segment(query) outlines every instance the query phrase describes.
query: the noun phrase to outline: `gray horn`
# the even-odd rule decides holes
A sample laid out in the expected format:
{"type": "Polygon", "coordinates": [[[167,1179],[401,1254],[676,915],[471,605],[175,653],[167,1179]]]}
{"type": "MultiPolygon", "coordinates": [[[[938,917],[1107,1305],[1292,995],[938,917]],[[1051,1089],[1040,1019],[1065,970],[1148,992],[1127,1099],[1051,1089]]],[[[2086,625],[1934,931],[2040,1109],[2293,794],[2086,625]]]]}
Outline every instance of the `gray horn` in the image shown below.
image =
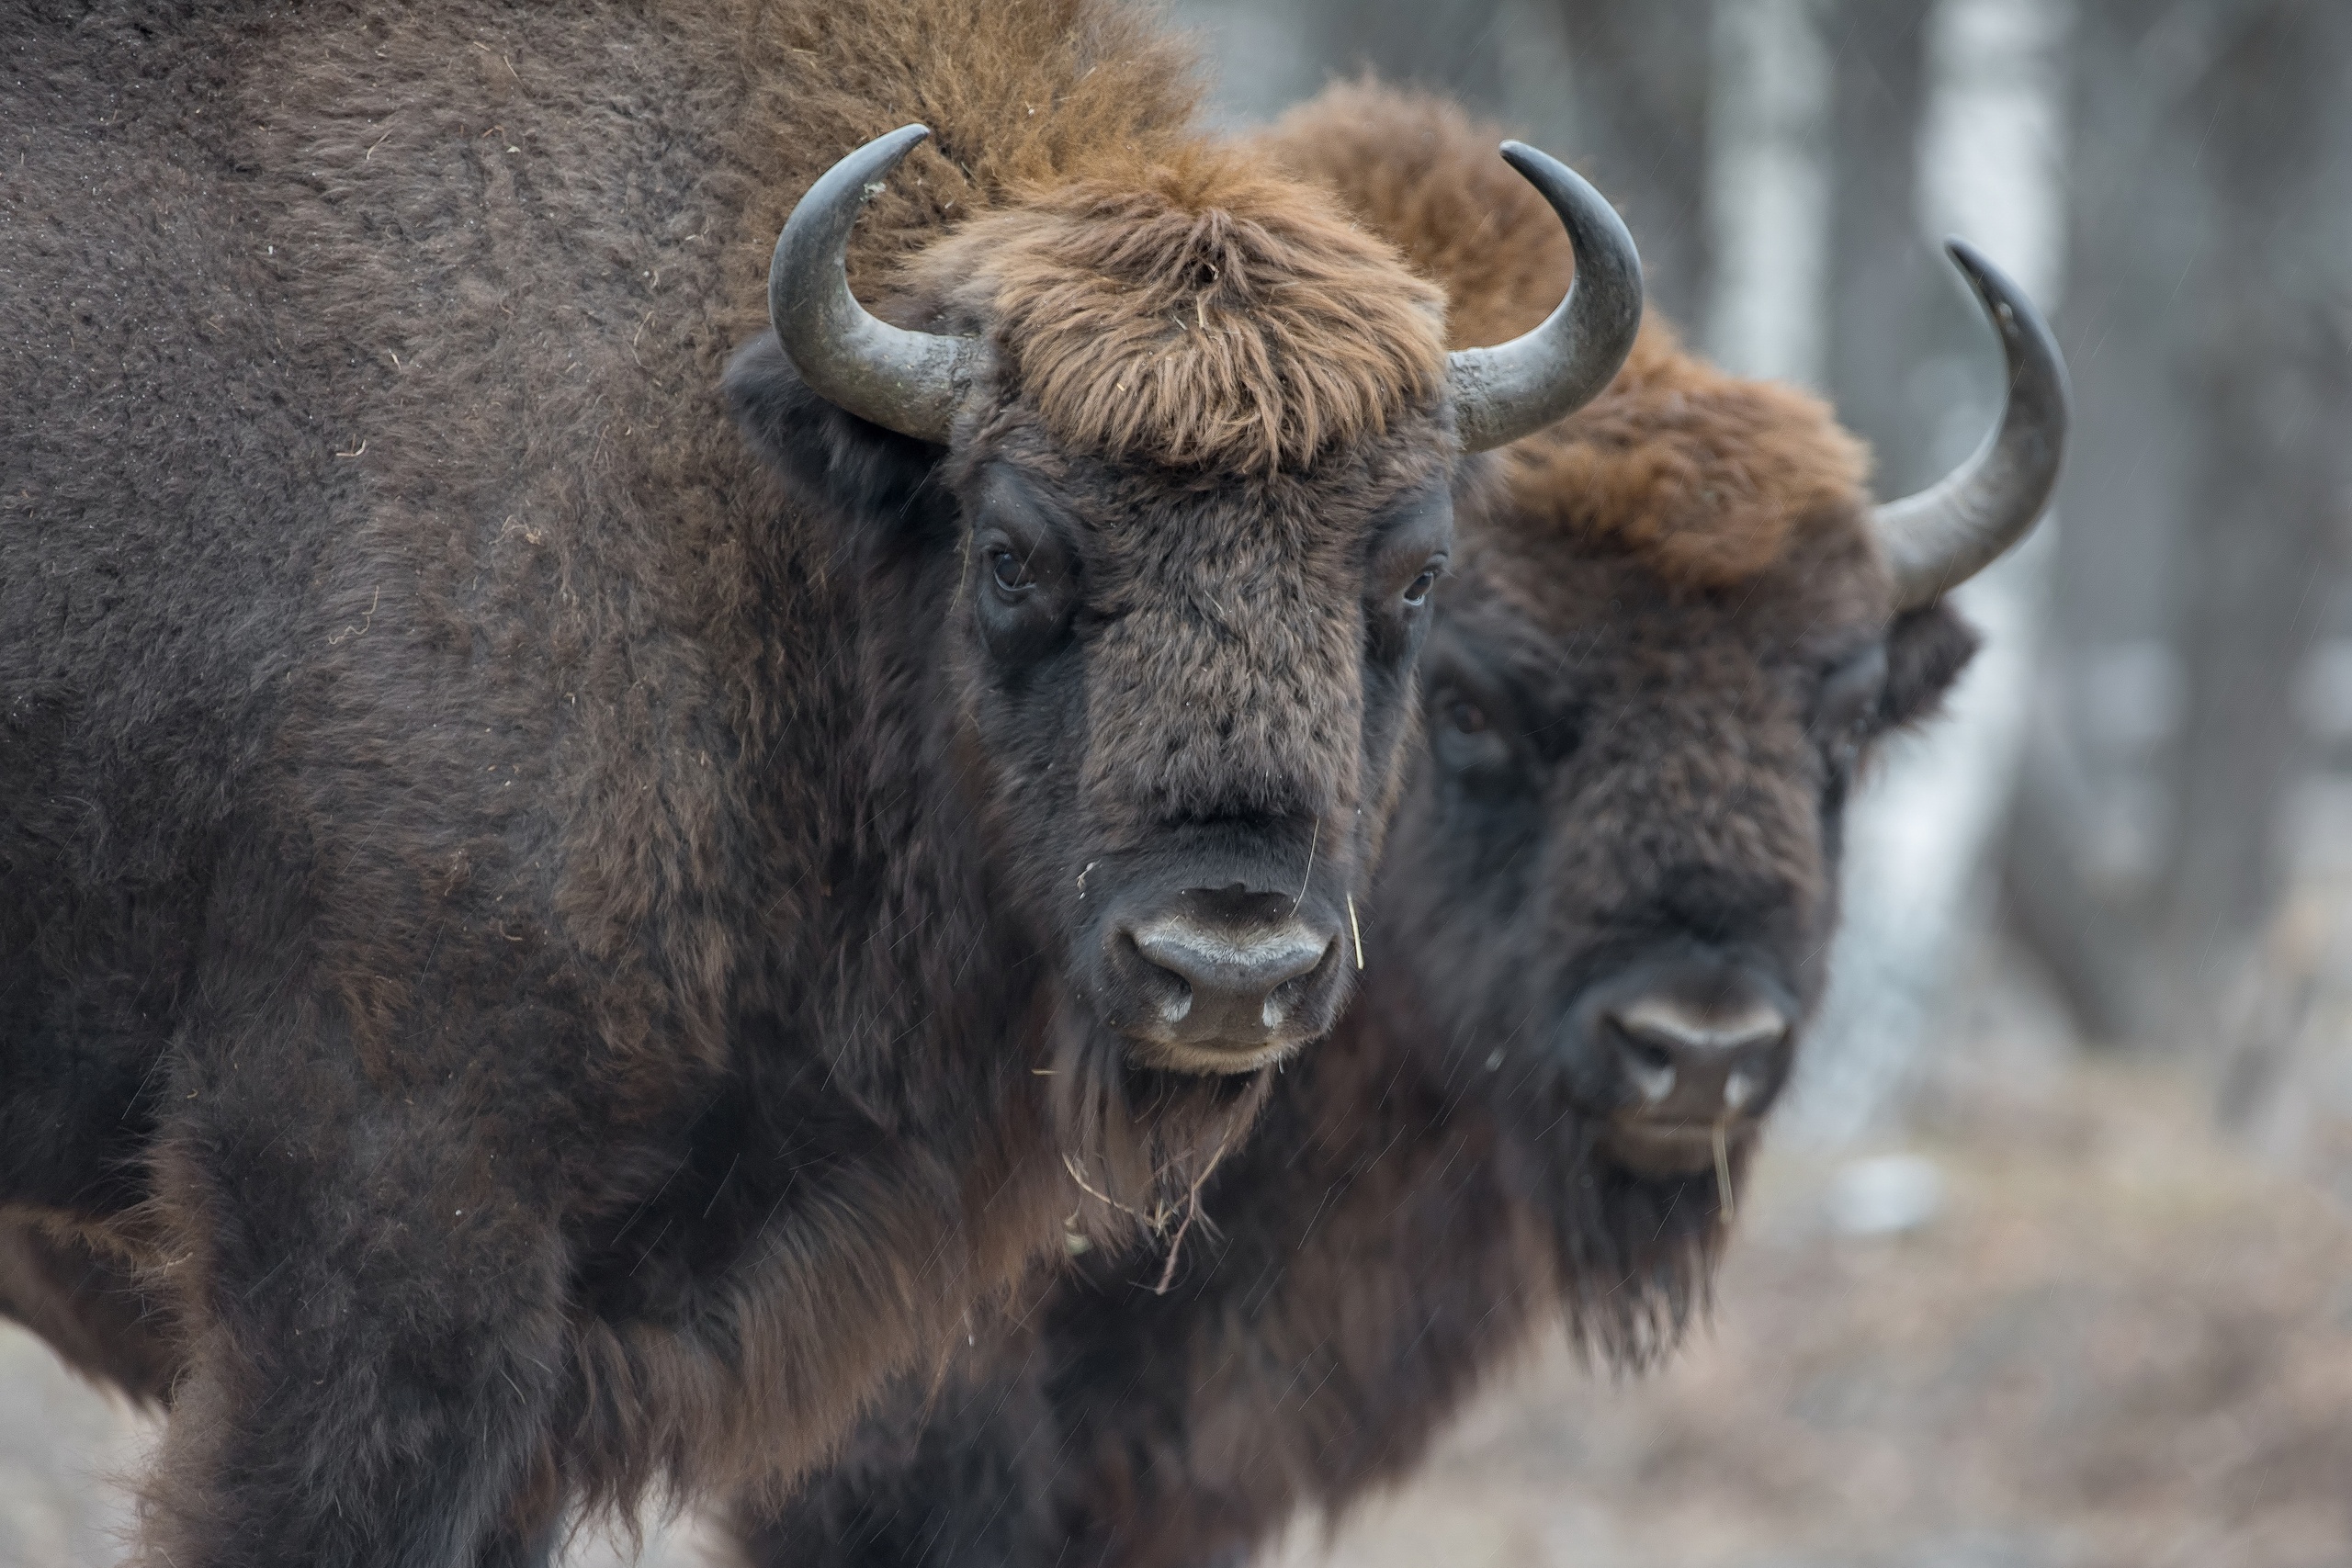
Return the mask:
{"type": "Polygon", "coordinates": [[[1644,296],[1639,257],[1632,238],[1613,209],[1589,185],[1555,158],[1515,141],[1501,145],[1502,156],[1546,198],[1568,233],[1575,254],[1575,276],[1566,296],[1544,321],[1519,338],[1496,346],[1458,351],[1449,356],[1449,385],[1464,450],[1489,450],[1546,427],[1589,401],[1611,381],[1632,347],[1642,318],[1644,296]]]}
{"type": "Polygon", "coordinates": [[[2048,324],[2017,284],[1966,242],[1951,238],[1945,248],[1973,288],[2000,338],[2006,360],[2007,388],[2000,423],[1973,455],[1943,480],[1914,495],[1876,507],[1873,523],[1894,580],[1897,608],[1909,609],[1932,603],[1992,562],[2028,532],[2043,512],[2057,479],[2070,414],[2070,392],[2063,358],[2048,324]]]}
{"type": "Polygon", "coordinates": [[[790,214],[775,248],[769,279],[770,317],[780,342],[808,387],[830,401],[862,418],[910,437],[945,444],[956,405],[974,375],[981,346],[977,339],[907,331],[881,321],[865,311],[850,291],[844,267],[847,243],[860,210],[915,145],[930,134],[926,127],[914,123],[870,141],[839,161],[813,185],[790,214]]]}

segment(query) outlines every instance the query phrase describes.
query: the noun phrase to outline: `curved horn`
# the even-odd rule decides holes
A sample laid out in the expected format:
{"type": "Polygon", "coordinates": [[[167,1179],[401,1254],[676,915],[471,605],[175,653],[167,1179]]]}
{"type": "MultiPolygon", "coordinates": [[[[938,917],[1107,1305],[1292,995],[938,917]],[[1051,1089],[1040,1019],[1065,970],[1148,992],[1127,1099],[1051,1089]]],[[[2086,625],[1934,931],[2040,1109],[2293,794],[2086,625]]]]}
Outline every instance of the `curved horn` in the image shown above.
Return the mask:
{"type": "Polygon", "coordinates": [[[1550,204],[1568,233],[1575,254],[1575,277],[1561,302],[1542,324],[1507,344],[1453,352],[1449,357],[1449,383],[1463,447],[1468,451],[1489,450],[1546,427],[1589,401],[1607,385],[1630,352],[1641,321],[1644,297],[1639,257],[1632,238],[1615,211],[1589,184],[1560,162],[1521,142],[1504,141],[1500,153],[1550,204]]]}
{"type": "Polygon", "coordinates": [[[2070,390],[2062,355],[2044,319],[2016,283],[1965,241],[1950,239],[1945,249],[1973,288],[2001,341],[2008,378],[1999,424],[1971,457],[1939,483],[1908,497],[1877,506],[1872,522],[1894,575],[1898,610],[1929,604],[1989,564],[2027,533],[2043,512],[2056,481],[2070,415],[2070,390]]]}
{"type": "Polygon", "coordinates": [[[813,185],[792,211],[776,243],[768,280],[771,321],[787,355],[811,389],[854,415],[913,438],[944,444],[958,400],[974,374],[980,345],[977,339],[911,332],[880,321],[865,310],[850,291],[843,265],[848,240],[861,209],[915,145],[931,133],[915,123],[870,141],[842,159],[813,185]]]}

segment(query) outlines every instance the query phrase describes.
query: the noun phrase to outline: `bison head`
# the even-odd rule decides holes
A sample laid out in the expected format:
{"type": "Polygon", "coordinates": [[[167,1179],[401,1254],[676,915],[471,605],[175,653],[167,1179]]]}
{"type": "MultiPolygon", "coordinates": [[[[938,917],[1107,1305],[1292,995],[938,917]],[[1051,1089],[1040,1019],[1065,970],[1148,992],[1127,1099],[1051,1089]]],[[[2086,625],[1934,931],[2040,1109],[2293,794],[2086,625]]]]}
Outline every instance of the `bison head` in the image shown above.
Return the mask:
{"type": "Polygon", "coordinates": [[[774,332],[739,353],[728,380],[738,417],[797,495],[857,535],[864,592],[894,595],[878,612],[905,617],[950,713],[940,741],[1000,896],[1048,961],[1065,1053],[1148,1072],[1236,1073],[1259,1067],[1329,1029],[1355,969],[1350,922],[1396,795],[1428,599],[1453,547],[1453,500],[1464,457],[1555,421],[1605,384],[1631,344],[1639,312],[1638,259],[1613,212],[1564,166],[1514,143],[1505,152],[1551,202],[1577,247],[1577,283],[1546,322],[1499,348],[1447,355],[1440,296],[1315,190],[1235,152],[1213,151],[1060,180],[948,229],[897,268],[871,315],[851,293],[842,258],[858,209],[926,132],[911,126],[853,152],[809,189],[776,243],[770,285],[774,332]]]}
{"type": "Polygon", "coordinates": [[[1667,1231],[1698,1237],[1713,1227],[1718,1167],[1736,1162],[1787,1077],[1803,1026],[1820,995],[1834,923],[1841,817],[1873,741],[1929,712],[1973,653],[1975,638],[1941,596],[2024,533],[2050,493],[2065,419],[2064,377],[2052,339],[2023,294],[1972,251],[1953,248],[2005,344],[2012,386],[1999,431],[1962,471],[1921,497],[1872,509],[1862,495],[1863,453],[1816,402],[1792,389],[1724,378],[1676,349],[1662,329],[1645,333],[1617,388],[1574,421],[1515,448],[1500,514],[1467,520],[1464,582],[1449,591],[1424,671],[1430,761],[1399,825],[1383,881],[1383,919],[1422,974],[1433,1039],[1465,1057],[1453,1069],[1485,1078],[1506,1114],[1581,1151],[1551,1163],[1547,1179],[1631,1201],[1641,1223],[1593,1224],[1583,1195],[1576,1247],[1623,1232],[1620,1267],[1667,1231]]]}

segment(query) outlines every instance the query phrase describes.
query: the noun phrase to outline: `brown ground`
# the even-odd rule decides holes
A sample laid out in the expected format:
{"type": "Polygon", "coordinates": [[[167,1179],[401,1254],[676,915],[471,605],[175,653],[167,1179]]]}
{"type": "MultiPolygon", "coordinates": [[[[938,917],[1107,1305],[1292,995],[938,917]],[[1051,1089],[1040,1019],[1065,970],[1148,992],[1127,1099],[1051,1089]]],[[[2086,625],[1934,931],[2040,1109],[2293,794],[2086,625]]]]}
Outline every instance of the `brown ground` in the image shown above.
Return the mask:
{"type": "MultiPolygon", "coordinates": [[[[2156,1071],[2094,1066],[2049,1070],[2015,1093],[1936,1097],[1915,1149],[1939,1164],[1948,1199],[1939,1219],[1899,1239],[1860,1240],[1836,1233],[1825,1215],[1830,1167],[1784,1151],[1767,1159],[1745,1213],[1713,1323],[1667,1372],[1627,1384],[1589,1375],[1558,1349],[1532,1358],[1453,1436],[1419,1483],[1352,1519],[1328,1559],[1342,1567],[1570,1568],[2304,1568],[2352,1564],[2352,1213],[2316,1190],[2244,1157],[2211,1133],[2199,1095],[2156,1071]]],[[[0,1342],[0,1565],[103,1563],[122,1505],[93,1474],[122,1468],[140,1436],[137,1424],[67,1378],[19,1335],[0,1342]]],[[[1320,1531],[1304,1530],[1283,1555],[1292,1565],[1325,1560],[1320,1531]]],[[[673,1568],[699,1560],[690,1543],[663,1547],[673,1568]]]]}
{"type": "MultiPolygon", "coordinates": [[[[2256,1165],[2213,1137],[2196,1093],[2147,1070],[2071,1068],[2031,1097],[1942,1106],[1917,1148],[1942,1167],[1948,1202],[1939,1219],[1910,1236],[1865,1242],[1834,1234],[1824,1214],[1829,1169],[1784,1153],[1767,1166],[1724,1276],[1713,1324],[1666,1372],[1629,1385],[1594,1379],[1559,1350],[1541,1357],[1464,1425],[1418,1483],[1343,1530],[1335,1561],[1349,1567],[1655,1564],[1683,1568],[2309,1568],[2352,1563],[2352,1213],[2313,1190],[2256,1165]]],[[[1301,1562],[1320,1541],[1293,1543],[1301,1562]]]]}

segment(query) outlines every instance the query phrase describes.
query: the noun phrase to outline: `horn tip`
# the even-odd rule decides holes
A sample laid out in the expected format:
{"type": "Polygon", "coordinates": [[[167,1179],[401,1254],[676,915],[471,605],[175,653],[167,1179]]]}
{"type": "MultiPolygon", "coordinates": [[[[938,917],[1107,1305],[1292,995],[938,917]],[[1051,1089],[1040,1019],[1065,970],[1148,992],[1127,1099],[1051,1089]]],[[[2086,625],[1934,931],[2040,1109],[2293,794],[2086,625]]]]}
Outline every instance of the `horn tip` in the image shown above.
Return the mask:
{"type": "MultiPolygon", "coordinates": [[[[1537,189],[1573,228],[1577,220],[1570,218],[1563,202],[1582,212],[1586,222],[1599,221],[1608,228],[1623,231],[1623,221],[1606,197],[1566,163],[1541,149],[1513,139],[1500,143],[1500,154],[1510,166],[1537,189]]],[[[1633,243],[1629,232],[1619,235],[1624,252],[1632,254],[1633,243]]],[[[1588,259],[1599,261],[1601,257],[1580,258],[1580,265],[1588,259]]]]}
{"type": "Polygon", "coordinates": [[[2001,270],[1981,248],[1963,237],[1956,234],[1946,236],[1941,245],[1947,256],[1965,275],[1973,278],[1990,276],[2007,277],[2001,270]]]}
{"type": "Polygon", "coordinates": [[[921,122],[912,122],[875,139],[870,145],[885,152],[892,164],[901,159],[918,144],[931,137],[930,127],[921,122]]]}
{"type": "Polygon", "coordinates": [[[1950,236],[1943,242],[1946,254],[1987,312],[1996,332],[2007,342],[2035,331],[2020,316],[2033,310],[2022,288],[1979,248],[1960,236],[1950,236]]]}
{"type": "Polygon", "coordinates": [[[1532,169],[1549,169],[1559,164],[1559,160],[1542,150],[1513,139],[1495,150],[1503,152],[1503,161],[1522,175],[1532,169]]]}

